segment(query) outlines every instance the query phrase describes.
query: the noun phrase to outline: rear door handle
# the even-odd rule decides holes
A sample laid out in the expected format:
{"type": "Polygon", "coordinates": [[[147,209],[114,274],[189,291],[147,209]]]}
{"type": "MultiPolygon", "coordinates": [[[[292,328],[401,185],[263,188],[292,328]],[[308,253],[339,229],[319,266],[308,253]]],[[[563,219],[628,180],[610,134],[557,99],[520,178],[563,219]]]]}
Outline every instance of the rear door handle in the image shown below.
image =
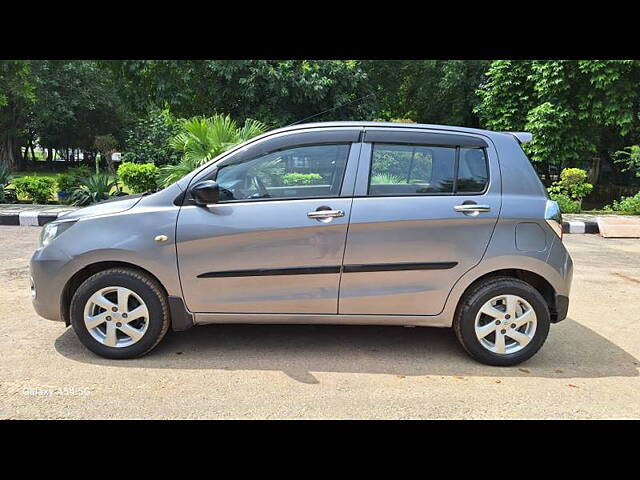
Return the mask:
{"type": "Polygon", "coordinates": [[[309,218],[320,219],[334,218],[339,217],[343,217],[345,214],[343,210],[318,210],[316,211],[308,212],[307,215],[309,218]]]}
{"type": "Polygon", "coordinates": [[[477,215],[482,212],[489,212],[491,208],[487,205],[465,204],[459,205],[454,206],[454,211],[466,214],[477,215]]]}

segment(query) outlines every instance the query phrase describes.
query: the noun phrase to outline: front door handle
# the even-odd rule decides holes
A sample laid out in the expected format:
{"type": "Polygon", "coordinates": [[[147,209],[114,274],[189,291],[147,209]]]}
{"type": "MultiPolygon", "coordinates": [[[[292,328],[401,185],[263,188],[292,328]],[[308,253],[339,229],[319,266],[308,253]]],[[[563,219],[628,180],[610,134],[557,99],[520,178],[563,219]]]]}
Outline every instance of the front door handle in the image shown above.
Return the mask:
{"type": "Polygon", "coordinates": [[[309,218],[320,219],[332,218],[339,217],[343,217],[345,214],[343,210],[315,210],[317,211],[308,212],[307,215],[309,218]]]}
{"type": "Polygon", "coordinates": [[[467,204],[458,205],[454,206],[454,211],[474,216],[482,212],[489,212],[491,208],[487,205],[467,204]]]}

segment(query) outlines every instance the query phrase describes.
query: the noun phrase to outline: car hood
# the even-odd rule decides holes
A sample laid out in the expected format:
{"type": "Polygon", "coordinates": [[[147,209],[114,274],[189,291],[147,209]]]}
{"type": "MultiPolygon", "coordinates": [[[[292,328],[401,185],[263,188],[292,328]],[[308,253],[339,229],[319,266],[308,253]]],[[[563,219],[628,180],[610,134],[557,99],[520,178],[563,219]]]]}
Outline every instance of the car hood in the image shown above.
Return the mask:
{"type": "Polygon", "coordinates": [[[66,220],[90,217],[109,214],[121,213],[135,206],[145,194],[137,194],[113,198],[90,206],[66,213],[58,217],[58,220],[66,220]]]}

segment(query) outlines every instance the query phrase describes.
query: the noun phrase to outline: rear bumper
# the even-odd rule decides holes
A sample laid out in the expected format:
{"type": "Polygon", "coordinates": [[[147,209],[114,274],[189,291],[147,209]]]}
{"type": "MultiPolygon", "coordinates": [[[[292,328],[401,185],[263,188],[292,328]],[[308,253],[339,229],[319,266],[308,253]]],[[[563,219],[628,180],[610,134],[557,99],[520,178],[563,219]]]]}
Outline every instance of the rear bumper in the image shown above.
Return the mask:
{"type": "Polygon", "coordinates": [[[551,322],[554,323],[560,322],[566,318],[569,306],[569,297],[562,295],[555,294],[555,307],[551,314],[551,322]]]}

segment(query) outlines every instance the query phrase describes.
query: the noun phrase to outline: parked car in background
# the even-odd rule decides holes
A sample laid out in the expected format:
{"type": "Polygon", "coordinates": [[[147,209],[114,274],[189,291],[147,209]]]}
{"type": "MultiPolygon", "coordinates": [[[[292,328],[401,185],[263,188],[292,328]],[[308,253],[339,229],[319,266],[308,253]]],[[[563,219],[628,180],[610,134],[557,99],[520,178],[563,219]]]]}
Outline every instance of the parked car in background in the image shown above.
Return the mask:
{"type": "Polygon", "coordinates": [[[34,309],[43,317],[71,324],[81,341],[92,351],[107,358],[131,358],[146,354],[158,344],[170,326],[176,331],[211,323],[274,323],[351,324],[452,327],[465,350],[479,361],[493,365],[514,365],[535,355],[546,339],[551,324],[566,318],[573,263],[563,244],[559,208],[549,197],[519,144],[532,138],[527,133],[503,133],[449,126],[363,122],[334,122],[297,125],[269,132],[231,149],[167,188],[153,194],[122,197],[69,213],[43,228],[41,243],[30,262],[34,309]]]}

